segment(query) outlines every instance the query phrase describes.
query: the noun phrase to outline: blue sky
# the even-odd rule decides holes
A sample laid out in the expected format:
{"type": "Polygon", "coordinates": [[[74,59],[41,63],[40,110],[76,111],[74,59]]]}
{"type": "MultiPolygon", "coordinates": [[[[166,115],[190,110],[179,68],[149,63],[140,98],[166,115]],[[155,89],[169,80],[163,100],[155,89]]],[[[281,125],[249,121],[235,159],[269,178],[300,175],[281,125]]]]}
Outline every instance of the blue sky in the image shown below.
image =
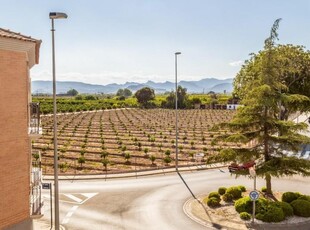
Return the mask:
{"type": "Polygon", "coordinates": [[[77,0],[9,0],[0,0],[1,9],[0,20],[0,27],[25,34],[43,40],[40,55],[40,63],[31,70],[32,80],[51,80],[51,24],[48,14],[53,11],[66,12],[69,19],[55,21],[56,33],[57,79],[61,81],[72,80],[98,84],[121,83],[128,81],[144,82],[151,80],[158,82],[169,81],[174,81],[174,52],[181,51],[179,58],[179,80],[197,80],[207,77],[225,78],[234,77],[240,68],[240,64],[249,57],[248,54],[262,49],[264,40],[268,35],[271,27],[275,19],[282,18],[279,30],[279,43],[284,44],[288,43],[302,45],[309,49],[310,45],[310,1],[306,0],[211,0],[77,0]]]}

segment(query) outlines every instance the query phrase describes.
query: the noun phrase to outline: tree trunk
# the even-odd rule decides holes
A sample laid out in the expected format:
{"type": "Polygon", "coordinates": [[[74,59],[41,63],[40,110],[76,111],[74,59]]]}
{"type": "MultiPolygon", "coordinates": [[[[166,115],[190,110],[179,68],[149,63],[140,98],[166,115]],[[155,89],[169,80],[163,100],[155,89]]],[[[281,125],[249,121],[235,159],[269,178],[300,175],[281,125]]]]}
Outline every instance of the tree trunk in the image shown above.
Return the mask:
{"type": "Polygon", "coordinates": [[[272,194],[271,181],[271,176],[268,172],[265,176],[266,184],[266,193],[271,195],[272,194]]]}

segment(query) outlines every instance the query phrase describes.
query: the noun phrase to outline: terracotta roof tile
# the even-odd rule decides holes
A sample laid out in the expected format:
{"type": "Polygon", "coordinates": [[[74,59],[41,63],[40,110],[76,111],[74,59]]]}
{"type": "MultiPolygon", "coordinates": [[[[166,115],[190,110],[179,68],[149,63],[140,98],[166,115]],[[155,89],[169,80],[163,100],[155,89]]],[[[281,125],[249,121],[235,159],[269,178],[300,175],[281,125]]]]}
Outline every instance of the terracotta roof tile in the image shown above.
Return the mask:
{"type": "Polygon", "coordinates": [[[33,37],[23,35],[19,33],[13,32],[12,31],[0,28],[0,37],[4,37],[18,39],[18,40],[34,42],[37,43],[42,41],[32,38],[33,37]]]}

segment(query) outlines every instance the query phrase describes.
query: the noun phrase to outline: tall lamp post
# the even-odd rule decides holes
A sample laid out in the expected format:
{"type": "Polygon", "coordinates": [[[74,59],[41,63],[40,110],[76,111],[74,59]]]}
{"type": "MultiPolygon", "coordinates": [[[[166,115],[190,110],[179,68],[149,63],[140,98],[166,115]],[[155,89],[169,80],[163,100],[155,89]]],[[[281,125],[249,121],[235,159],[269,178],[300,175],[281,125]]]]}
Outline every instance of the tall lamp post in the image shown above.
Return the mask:
{"type": "Polygon", "coordinates": [[[55,195],[54,201],[55,223],[55,230],[59,230],[59,198],[58,179],[58,163],[57,142],[57,120],[56,115],[57,111],[56,102],[56,84],[55,63],[55,44],[54,31],[55,33],[54,24],[54,19],[66,19],[67,17],[68,16],[64,13],[56,12],[50,12],[49,17],[51,19],[52,29],[51,27],[52,37],[52,61],[53,83],[53,109],[54,141],[54,197],[55,195]]]}
{"type": "Polygon", "coordinates": [[[175,144],[176,148],[175,150],[176,152],[176,159],[175,163],[177,173],[178,171],[178,97],[177,93],[178,91],[177,74],[177,56],[181,54],[181,52],[176,52],[175,55],[175,114],[176,126],[175,124],[176,140],[175,139],[176,146],[175,144]]]}

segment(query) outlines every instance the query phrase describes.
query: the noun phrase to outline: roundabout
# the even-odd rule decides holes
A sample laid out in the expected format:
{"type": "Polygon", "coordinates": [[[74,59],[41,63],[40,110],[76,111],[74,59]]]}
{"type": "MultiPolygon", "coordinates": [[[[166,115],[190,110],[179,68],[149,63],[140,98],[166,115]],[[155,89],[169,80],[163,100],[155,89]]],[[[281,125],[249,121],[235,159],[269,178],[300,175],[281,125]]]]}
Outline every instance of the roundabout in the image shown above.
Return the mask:
{"type": "MultiPolygon", "coordinates": [[[[66,180],[61,180],[59,184],[60,194],[60,220],[62,225],[67,229],[77,229],[81,230],[94,229],[156,229],[181,230],[191,229],[195,230],[204,229],[218,229],[221,223],[217,223],[206,226],[196,222],[185,213],[183,208],[185,202],[189,200],[191,194],[178,175],[174,172],[162,172],[161,174],[155,175],[141,176],[125,178],[118,177],[113,179],[95,178],[79,178],[75,181],[73,177],[66,180]],[[87,200],[85,196],[91,197],[87,200]]],[[[183,178],[194,195],[205,194],[215,190],[221,186],[243,185],[251,189],[252,180],[245,178],[241,178],[236,179],[225,169],[214,169],[193,171],[181,172],[183,178]]],[[[301,177],[273,179],[273,187],[280,191],[285,191],[292,190],[307,193],[310,189],[309,179],[301,177]]],[[[50,212],[48,192],[44,190],[44,217],[40,220],[48,223],[50,220],[50,212]]],[[[258,178],[257,182],[258,188],[264,185],[264,181],[258,178]]],[[[53,178],[45,178],[46,181],[53,178]]]]}

